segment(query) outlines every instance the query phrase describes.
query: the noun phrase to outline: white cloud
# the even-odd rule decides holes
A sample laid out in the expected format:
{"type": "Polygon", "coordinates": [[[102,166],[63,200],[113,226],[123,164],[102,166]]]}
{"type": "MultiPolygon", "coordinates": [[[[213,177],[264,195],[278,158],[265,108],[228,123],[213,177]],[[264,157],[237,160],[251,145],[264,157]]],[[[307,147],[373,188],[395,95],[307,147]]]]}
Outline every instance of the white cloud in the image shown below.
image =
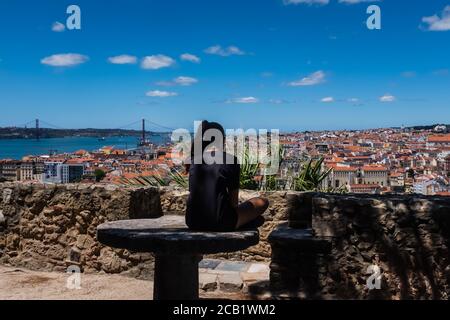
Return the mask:
{"type": "Polygon", "coordinates": [[[108,58],[108,61],[113,64],[136,64],[137,62],[137,57],[129,55],[118,55],[120,56],[116,56],[108,58]]]}
{"type": "Polygon", "coordinates": [[[259,99],[251,96],[249,97],[245,97],[235,98],[228,101],[228,103],[232,103],[247,104],[251,104],[258,103],[259,101],[259,99]]]}
{"type": "Polygon", "coordinates": [[[54,22],[52,25],[51,31],[52,30],[54,32],[64,32],[65,30],[65,25],[59,22],[54,22]]]}
{"type": "Polygon", "coordinates": [[[167,86],[165,87],[175,86],[176,84],[172,81],[159,81],[154,83],[156,84],[154,85],[161,86],[167,86]]]}
{"type": "Polygon", "coordinates": [[[43,64],[56,67],[69,67],[78,65],[87,62],[89,59],[89,57],[80,54],[68,53],[66,54],[56,54],[42,59],[41,62],[43,64]]]}
{"type": "Polygon", "coordinates": [[[226,48],[224,48],[219,45],[215,45],[217,46],[212,46],[206,49],[205,48],[205,53],[214,55],[225,56],[223,57],[234,55],[245,55],[245,52],[243,51],[239,48],[235,46],[230,46],[226,48]]]}
{"type": "Polygon", "coordinates": [[[285,104],[291,103],[294,101],[290,101],[285,99],[269,99],[269,103],[276,104],[276,105],[285,104]]]}
{"type": "Polygon", "coordinates": [[[299,80],[293,81],[288,84],[290,86],[311,86],[323,83],[326,79],[324,78],[326,77],[324,72],[320,70],[313,73],[299,80]]]}
{"type": "Polygon", "coordinates": [[[190,77],[181,76],[174,79],[174,83],[175,83],[182,86],[189,86],[193,84],[198,83],[198,79],[190,77]]]}
{"type": "MultiPolygon", "coordinates": [[[[300,4],[313,5],[326,5],[330,3],[330,0],[283,0],[284,5],[296,5],[300,4]]],[[[340,0],[337,2],[349,5],[362,3],[377,2],[382,1],[380,0],[340,0]]]]}
{"type": "Polygon", "coordinates": [[[170,57],[163,55],[159,55],[147,56],[143,58],[141,65],[143,69],[155,70],[171,66],[175,64],[175,60],[170,57]]]}
{"type": "Polygon", "coordinates": [[[447,5],[442,12],[440,17],[438,14],[436,14],[432,16],[422,18],[422,22],[426,23],[427,25],[426,29],[430,31],[449,31],[450,29],[450,5],[447,5]]]}
{"type": "Polygon", "coordinates": [[[386,94],[382,96],[379,99],[379,101],[385,103],[394,102],[396,99],[396,97],[390,94],[386,94]]]}
{"type": "Polygon", "coordinates": [[[177,96],[178,94],[174,92],[165,91],[155,90],[153,91],[148,91],[146,94],[146,96],[151,97],[158,97],[162,98],[169,97],[177,96]]]}
{"type": "Polygon", "coordinates": [[[310,5],[314,4],[325,5],[329,3],[329,0],[283,0],[283,3],[286,5],[295,4],[293,5],[302,4],[306,4],[310,5]]]}
{"type": "Polygon", "coordinates": [[[357,98],[350,98],[346,100],[346,101],[354,106],[362,106],[364,104],[362,100],[361,102],[361,99],[357,98]]]}
{"type": "Polygon", "coordinates": [[[174,86],[178,85],[183,86],[190,86],[199,82],[199,80],[195,78],[191,77],[184,76],[180,76],[170,81],[160,81],[155,83],[156,85],[161,86],[174,86]]]}
{"type": "Polygon", "coordinates": [[[195,63],[200,63],[201,61],[201,59],[195,55],[187,53],[185,53],[180,56],[180,60],[187,61],[195,63]]]}
{"type": "Polygon", "coordinates": [[[371,2],[378,2],[381,0],[339,0],[339,3],[350,4],[366,3],[371,2]]]}
{"type": "Polygon", "coordinates": [[[321,102],[326,103],[331,103],[335,101],[336,100],[332,97],[324,97],[326,98],[322,98],[321,101],[321,102]]]}

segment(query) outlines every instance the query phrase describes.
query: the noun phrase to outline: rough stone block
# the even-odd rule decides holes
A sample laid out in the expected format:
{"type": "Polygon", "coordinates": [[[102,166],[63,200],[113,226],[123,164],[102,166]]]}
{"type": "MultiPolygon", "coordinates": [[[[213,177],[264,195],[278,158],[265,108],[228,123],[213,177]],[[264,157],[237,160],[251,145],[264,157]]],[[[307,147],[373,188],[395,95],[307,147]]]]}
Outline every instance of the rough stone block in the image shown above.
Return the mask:
{"type": "Polygon", "coordinates": [[[315,193],[288,192],[287,197],[287,210],[290,227],[295,228],[306,228],[311,227],[312,223],[312,218],[313,212],[312,201],[315,193]]]}
{"type": "Polygon", "coordinates": [[[217,290],[218,286],[218,277],[216,274],[202,273],[202,271],[199,275],[199,287],[200,289],[208,292],[217,290]]]}
{"type": "Polygon", "coordinates": [[[219,283],[219,287],[221,291],[228,292],[238,292],[242,290],[243,286],[243,282],[241,277],[239,273],[235,272],[237,273],[219,275],[218,279],[219,283]]]}

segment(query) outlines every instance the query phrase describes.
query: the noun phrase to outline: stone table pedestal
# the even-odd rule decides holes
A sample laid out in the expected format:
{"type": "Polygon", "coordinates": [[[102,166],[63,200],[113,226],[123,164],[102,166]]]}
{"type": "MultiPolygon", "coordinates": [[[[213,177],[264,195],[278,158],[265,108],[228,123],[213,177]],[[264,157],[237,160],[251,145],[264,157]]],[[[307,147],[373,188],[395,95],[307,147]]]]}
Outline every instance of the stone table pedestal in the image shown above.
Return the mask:
{"type": "Polygon", "coordinates": [[[183,216],[165,216],[159,219],[127,220],[106,223],[99,226],[97,232],[98,241],[110,247],[125,249],[136,252],[150,252],[155,254],[154,300],[194,300],[199,298],[198,264],[204,254],[213,254],[225,252],[233,252],[242,250],[259,243],[259,233],[256,229],[231,232],[201,232],[188,230],[183,216]]]}

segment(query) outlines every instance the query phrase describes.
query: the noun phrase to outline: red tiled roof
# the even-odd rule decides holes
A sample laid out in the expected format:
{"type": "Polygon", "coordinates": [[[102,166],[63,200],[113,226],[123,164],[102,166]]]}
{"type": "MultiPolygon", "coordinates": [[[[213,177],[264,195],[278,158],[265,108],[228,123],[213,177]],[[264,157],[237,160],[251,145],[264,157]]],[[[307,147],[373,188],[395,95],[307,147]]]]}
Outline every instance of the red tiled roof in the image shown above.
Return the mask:
{"type": "Polygon", "coordinates": [[[336,166],[333,166],[333,171],[344,172],[353,172],[357,171],[357,168],[355,167],[336,166]]]}
{"type": "Polygon", "coordinates": [[[353,189],[358,188],[366,188],[375,189],[380,188],[380,186],[375,184],[352,184],[349,186],[353,189]]]}
{"type": "Polygon", "coordinates": [[[446,134],[444,135],[432,135],[428,137],[428,142],[435,143],[450,143],[450,134],[446,134]]]}
{"type": "Polygon", "coordinates": [[[370,166],[364,166],[362,169],[362,170],[367,171],[388,171],[388,169],[386,167],[377,165],[372,165],[370,166]]]}

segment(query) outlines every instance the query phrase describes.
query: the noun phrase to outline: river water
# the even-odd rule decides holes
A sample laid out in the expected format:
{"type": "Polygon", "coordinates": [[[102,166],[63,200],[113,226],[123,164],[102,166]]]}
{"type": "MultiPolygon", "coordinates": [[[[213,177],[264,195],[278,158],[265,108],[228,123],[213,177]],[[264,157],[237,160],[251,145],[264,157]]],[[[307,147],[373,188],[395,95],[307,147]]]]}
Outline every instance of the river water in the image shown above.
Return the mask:
{"type": "MultiPolygon", "coordinates": [[[[106,146],[113,146],[119,149],[128,149],[135,148],[139,141],[138,137],[128,137],[108,137],[101,139],[90,137],[78,137],[56,138],[36,140],[34,139],[18,139],[4,140],[0,139],[0,159],[15,159],[19,160],[23,157],[29,155],[47,155],[51,152],[62,153],[70,153],[81,149],[89,151],[94,151],[106,146]]],[[[169,141],[168,136],[166,135],[152,135],[149,138],[152,143],[157,144],[163,144],[169,141]]]]}

